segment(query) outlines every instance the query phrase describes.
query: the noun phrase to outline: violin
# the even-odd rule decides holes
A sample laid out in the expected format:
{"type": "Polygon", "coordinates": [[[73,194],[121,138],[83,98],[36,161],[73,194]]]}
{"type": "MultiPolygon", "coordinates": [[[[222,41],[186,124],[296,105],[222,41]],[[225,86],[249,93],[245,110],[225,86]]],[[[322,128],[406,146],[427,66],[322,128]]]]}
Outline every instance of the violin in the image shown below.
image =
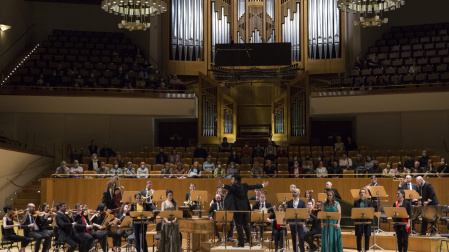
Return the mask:
{"type": "Polygon", "coordinates": [[[12,215],[11,213],[11,218],[15,218],[19,216],[24,216],[22,215],[26,214],[26,210],[15,210],[17,211],[13,211],[12,215]]]}

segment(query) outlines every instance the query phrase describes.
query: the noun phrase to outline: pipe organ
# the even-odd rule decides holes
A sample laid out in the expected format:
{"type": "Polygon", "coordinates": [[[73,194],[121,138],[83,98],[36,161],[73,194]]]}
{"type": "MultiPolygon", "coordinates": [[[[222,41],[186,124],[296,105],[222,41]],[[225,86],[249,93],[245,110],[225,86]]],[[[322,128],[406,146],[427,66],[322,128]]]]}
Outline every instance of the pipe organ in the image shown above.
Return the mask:
{"type": "Polygon", "coordinates": [[[310,59],[321,59],[340,58],[340,11],[337,7],[337,0],[308,0],[308,39],[309,53],[308,55],[310,59]]]}
{"type": "Polygon", "coordinates": [[[307,120],[308,116],[307,114],[306,91],[304,87],[296,86],[291,86],[291,95],[290,99],[291,107],[291,136],[297,137],[302,136],[307,136],[307,120]]]}
{"type": "Polygon", "coordinates": [[[200,61],[204,60],[204,38],[203,5],[203,0],[171,0],[171,43],[170,60],[189,61],[200,61]]]}
{"type": "Polygon", "coordinates": [[[291,50],[291,58],[293,62],[301,61],[301,13],[300,2],[284,0],[282,0],[282,18],[283,16],[282,24],[282,42],[290,42],[292,47],[291,50]]]}

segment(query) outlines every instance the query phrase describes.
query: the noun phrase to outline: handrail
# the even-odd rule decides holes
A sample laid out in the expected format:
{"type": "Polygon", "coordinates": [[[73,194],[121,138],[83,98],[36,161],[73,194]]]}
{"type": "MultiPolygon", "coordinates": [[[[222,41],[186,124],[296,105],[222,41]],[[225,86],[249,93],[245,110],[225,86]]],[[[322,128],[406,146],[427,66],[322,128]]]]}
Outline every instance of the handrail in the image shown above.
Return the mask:
{"type": "Polygon", "coordinates": [[[24,31],[24,33],[23,33],[12,43],[11,44],[11,45],[0,54],[0,58],[6,54],[10,49],[16,45],[17,45],[17,42],[23,38],[35,25],[36,24],[32,24],[31,26],[24,31]]]}

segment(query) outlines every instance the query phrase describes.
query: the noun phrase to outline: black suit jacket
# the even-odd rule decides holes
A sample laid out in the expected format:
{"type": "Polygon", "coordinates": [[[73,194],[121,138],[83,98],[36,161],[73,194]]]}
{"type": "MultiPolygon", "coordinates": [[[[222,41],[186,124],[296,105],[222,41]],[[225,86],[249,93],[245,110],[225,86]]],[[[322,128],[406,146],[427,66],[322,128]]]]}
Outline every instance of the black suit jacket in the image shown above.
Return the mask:
{"type": "Polygon", "coordinates": [[[115,191],[120,189],[118,187],[114,189],[112,197],[111,195],[108,188],[107,187],[103,193],[102,202],[102,203],[106,205],[107,207],[107,209],[115,209],[116,207],[114,200],[115,200],[115,191]]]}
{"type": "Polygon", "coordinates": [[[77,224],[74,229],[75,233],[80,233],[85,232],[86,228],[86,227],[89,223],[89,221],[87,217],[84,217],[86,223],[87,224],[85,226],[84,223],[83,222],[80,214],[74,214],[72,217],[77,224]]]}
{"type": "MultiPolygon", "coordinates": [[[[88,169],[89,171],[93,171],[94,170],[93,167],[93,161],[91,160],[88,165],[88,169]]],[[[100,161],[97,161],[98,167],[101,167],[101,165],[100,161]]]]}
{"type": "Polygon", "coordinates": [[[26,213],[25,221],[22,225],[21,223],[21,228],[22,230],[23,228],[25,237],[29,237],[29,232],[33,230],[34,230],[34,228],[30,228],[28,227],[30,224],[35,222],[38,227],[39,227],[39,231],[42,231],[42,223],[43,225],[42,219],[38,216],[34,222],[34,217],[31,216],[32,219],[33,217],[33,221],[30,220],[30,214],[26,213]]]}
{"type": "MultiPolygon", "coordinates": [[[[299,202],[297,208],[306,208],[305,202],[300,199],[299,198],[299,202]]],[[[293,199],[289,201],[288,200],[286,208],[294,208],[293,201],[293,199]]],[[[288,218],[287,223],[292,223],[294,224],[296,220],[294,219],[289,219],[288,218]]],[[[297,222],[304,222],[305,225],[306,221],[305,219],[304,219],[297,219],[297,222]]]]}
{"type": "MultiPolygon", "coordinates": [[[[402,183],[400,187],[397,188],[405,190],[409,190],[409,188],[405,182],[403,185],[402,183]]],[[[419,188],[418,185],[411,183],[412,187],[412,190],[414,190],[418,192],[419,192],[419,188]]]]}
{"type": "Polygon", "coordinates": [[[309,218],[308,218],[307,222],[311,224],[311,228],[310,228],[309,232],[315,231],[318,234],[322,233],[321,232],[321,220],[317,218],[318,217],[313,214],[309,214],[309,218]]]}
{"type": "Polygon", "coordinates": [[[165,164],[165,162],[169,162],[169,160],[166,154],[162,153],[159,153],[156,157],[156,164],[165,164]]]}
{"type": "Polygon", "coordinates": [[[235,183],[231,185],[224,185],[224,189],[228,190],[227,197],[226,195],[225,202],[225,208],[228,210],[242,210],[246,211],[250,210],[250,205],[247,194],[249,190],[262,189],[263,185],[258,184],[254,185],[249,185],[245,183],[235,183]],[[230,203],[231,198],[233,202],[233,209],[228,208],[228,207],[232,207],[230,203]]]}
{"type": "Polygon", "coordinates": [[[434,189],[432,185],[426,181],[425,181],[423,186],[419,187],[419,191],[421,198],[422,196],[421,200],[422,202],[426,201],[431,200],[428,205],[439,205],[439,203],[434,189]]]}
{"type": "MultiPolygon", "coordinates": [[[[355,235],[358,236],[362,236],[363,233],[366,236],[370,236],[371,234],[371,225],[367,224],[363,225],[364,224],[359,224],[355,225],[355,235]]],[[[368,199],[366,199],[364,201],[365,204],[365,208],[372,207],[373,207],[372,201],[368,199]]],[[[354,201],[354,208],[360,208],[360,203],[361,205],[362,200],[360,199],[354,201]]],[[[353,221],[356,222],[367,222],[370,220],[357,219],[353,221]]]]}
{"type": "MultiPolygon", "coordinates": [[[[255,202],[252,208],[252,210],[259,210],[260,208],[261,203],[262,202],[259,201],[255,202]]],[[[271,203],[270,203],[266,201],[265,202],[265,208],[269,208],[272,207],[271,203]]]]}
{"type": "Polygon", "coordinates": [[[71,236],[74,234],[71,220],[64,214],[60,212],[59,211],[56,215],[56,221],[57,225],[59,228],[58,240],[62,242],[66,240],[66,238],[71,236]]]}
{"type": "Polygon", "coordinates": [[[207,212],[208,217],[212,217],[215,218],[215,212],[213,211],[218,210],[216,205],[220,204],[220,210],[224,210],[224,202],[213,202],[211,206],[207,212]]]}
{"type": "MultiPolygon", "coordinates": [[[[142,195],[140,196],[146,197],[146,196],[148,192],[147,188],[146,188],[142,190],[141,190],[140,194],[142,195]]],[[[148,203],[151,198],[152,201],[153,197],[152,195],[151,197],[145,200],[145,202],[147,202],[148,203]]]]}

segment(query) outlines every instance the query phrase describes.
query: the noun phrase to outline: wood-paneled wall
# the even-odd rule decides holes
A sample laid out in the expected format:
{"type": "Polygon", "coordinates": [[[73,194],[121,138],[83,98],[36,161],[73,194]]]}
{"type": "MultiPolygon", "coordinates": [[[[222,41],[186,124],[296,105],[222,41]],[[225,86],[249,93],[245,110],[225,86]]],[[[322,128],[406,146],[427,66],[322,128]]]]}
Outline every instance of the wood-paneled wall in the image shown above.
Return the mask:
{"type": "MultiPolygon", "coordinates": [[[[41,202],[56,203],[60,201],[65,201],[71,209],[78,203],[87,203],[90,208],[95,208],[101,201],[103,191],[105,190],[108,179],[50,179],[42,179],[41,202]]],[[[346,201],[353,202],[349,189],[355,189],[363,187],[369,184],[370,180],[366,178],[314,179],[308,179],[304,178],[296,179],[279,178],[277,179],[267,179],[270,183],[264,190],[268,192],[267,200],[272,203],[276,202],[276,193],[289,192],[289,188],[290,184],[294,184],[301,189],[301,195],[304,196],[305,190],[313,190],[313,196],[316,200],[318,193],[324,191],[326,181],[331,181],[342,197],[346,201]]],[[[163,190],[170,189],[174,191],[174,199],[182,206],[185,199],[185,195],[189,190],[189,183],[196,183],[196,190],[204,190],[209,192],[208,197],[209,202],[213,197],[217,189],[217,183],[218,179],[151,179],[154,190],[163,190]]],[[[441,205],[445,204],[449,204],[449,195],[447,193],[449,179],[445,178],[435,178],[426,180],[434,186],[437,196],[441,205]]],[[[389,196],[388,201],[381,204],[383,205],[392,205],[396,198],[396,190],[398,186],[398,182],[390,178],[381,178],[377,180],[380,185],[384,186],[389,196]]],[[[125,191],[139,191],[145,188],[145,183],[148,179],[121,179],[121,185],[125,187],[125,191]]],[[[262,183],[264,179],[248,179],[241,181],[249,184],[262,183]]],[[[222,179],[223,184],[230,183],[230,179],[222,179]]],[[[249,196],[253,196],[255,192],[249,192],[249,196]]]]}

